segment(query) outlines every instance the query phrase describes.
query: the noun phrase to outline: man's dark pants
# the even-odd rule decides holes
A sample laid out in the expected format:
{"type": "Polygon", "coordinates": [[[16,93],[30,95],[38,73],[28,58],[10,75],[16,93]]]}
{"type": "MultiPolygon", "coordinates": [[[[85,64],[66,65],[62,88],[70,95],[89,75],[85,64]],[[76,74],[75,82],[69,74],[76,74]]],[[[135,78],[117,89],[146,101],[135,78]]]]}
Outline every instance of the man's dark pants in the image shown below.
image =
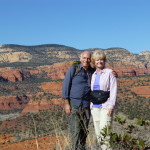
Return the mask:
{"type": "Polygon", "coordinates": [[[72,145],[72,150],[84,150],[84,149],[86,142],[86,138],[88,134],[88,127],[90,116],[90,107],[86,108],[88,107],[84,108],[83,106],[79,106],[79,107],[72,104],[71,105],[72,111],[70,117],[70,124],[69,122],[70,126],[70,133],[72,145]]]}

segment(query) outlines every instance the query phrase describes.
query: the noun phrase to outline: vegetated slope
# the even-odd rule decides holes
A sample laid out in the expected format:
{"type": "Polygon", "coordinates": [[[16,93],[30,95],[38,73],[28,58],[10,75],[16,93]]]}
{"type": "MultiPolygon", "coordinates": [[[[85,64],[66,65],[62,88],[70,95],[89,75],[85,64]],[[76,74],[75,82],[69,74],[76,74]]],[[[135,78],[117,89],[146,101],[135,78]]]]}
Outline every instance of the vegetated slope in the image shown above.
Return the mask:
{"type": "MultiPolygon", "coordinates": [[[[56,62],[79,60],[79,57],[82,51],[74,48],[62,45],[54,44],[50,44],[31,46],[25,46],[19,45],[9,44],[7,45],[1,45],[0,48],[0,65],[1,67],[8,66],[22,66],[26,67],[31,66],[37,66],[41,65],[52,64],[56,62]]],[[[95,50],[100,50],[105,52],[107,56],[108,64],[109,62],[112,66],[117,64],[118,65],[129,65],[138,67],[143,68],[150,68],[150,51],[142,52],[139,54],[134,54],[123,48],[119,48],[114,48],[104,49],[98,48],[94,48],[84,49],[91,52],[95,50]]]]}
{"type": "MultiPolygon", "coordinates": [[[[54,82],[61,89],[63,79],[68,66],[66,64],[60,63],[55,64],[55,62],[65,61],[70,65],[72,65],[66,61],[72,60],[78,60],[79,55],[81,51],[73,48],[60,45],[53,45],[29,46],[7,45],[0,48],[1,54],[6,54],[17,57],[17,58],[10,61],[5,61],[5,59],[1,59],[3,55],[0,55],[0,67],[13,66],[14,70],[16,67],[20,67],[24,68],[20,73],[25,76],[20,76],[21,78],[15,78],[18,77],[14,75],[14,80],[6,80],[5,78],[1,78],[1,88],[0,93],[1,97],[5,96],[6,97],[12,96],[17,97],[17,101],[21,104],[22,102],[23,106],[18,108],[22,110],[22,109],[26,108],[26,115],[22,115],[18,116],[14,119],[10,119],[0,122],[0,133],[13,133],[16,141],[33,138],[37,135],[39,136],[43,136],[47,134],[54,134],[54,125],[56,122],[58,129],[66,130],[64,129],[68,128],[63,124],[67,125],[65,121],[66,121],[67,117],[62,113],[62,107],[53,104],[55,111],[52,111],[50,103],[55,98],[59,103],[60,95],[60,90],[56,91],[54,82]],[[31,98],[30,104],[30,108],[36,107],[36,113],[30,113],[30,109],[27,109],[28,98],[31,98]],[[35,133],[35,123],[37,128],[37,133],[35,133]],[[40,92],[43,96],[38,97],[40,92]],[[43,66],[47,64],[49,66],[43,66]],[[50,64],[54,64],[51,67],[50,64]],[[52,86],[49,89],[48,86],[52,86]],[[19,54],[18,52],[23,52],[19,54]],[[25,51],[25,55],[23,54],[25,51]],[[28,69],[25,71],[24,69],[28,69]]],[[[120,112],[124,114],[129,118],[142,118],[147,120],[149,117],[150,102],[150,98],[144,95],[145,91],[144,91],[142,96],[141,94],[144,87],[150,87],[150,77],[148,74],[147,76],[123,77],[119,77],[118,81],[119,85],[118,98],[116,110],[116,113],[120,112]],[[141,93],[134,91],[134,87],[141,88],[141,93]]],[[[123,67],[124,65],[127,70],[130,67],[148,70],[149,68],[149,52],[145,52],[138,55],[133,54],[126,50],[121,48],[113,48],[104,50],[98,48],[94,49],[86,49],[92,52],[98,49],[104,51],[108,57],[108,62],[110,66],[115,68],[119,65],[126,71],[123,67]]],[[[10,100],[9,106],[15,106],[10,100]]],[[[6,111],[7,114],[12,111],[6,111]]],[[[12,73],[12,69],[10,72],[12,73]]]]}
{"type": "Polygon", "coordinates": [[[0,56],[1,56],[0,59],[1,65],[6,66],[4,65],[8,66],[7,65],[10,66],[11,61],[7,60],[6,62],[4,56],[3,58],[3,53],[8,54],[12,54],[16,52],[24,52],[30,56],[30,60],[28,57],[24,57],[20,55],[17,57],[20,57],[20,59],[16,59],[16,62],[13,62],[13,66],[17,65],[18,66],[34,66],[32,67],[36,66],[50,64],[52,64],[56,62],[62,62],[67,59],[68,60],[73,60],[77,58],[78,58],[78,50],[74,48],[62,45],[55,44],[51,44],[32,46],[27,46],[15,45],[9,44],[11,45],[2,45],[0,48],[1,53],[0,56]],[[29,61],[23,62],[20,61],[25,59],[29,61]],[[8,64],[9,62],[9,65],[8,64]]]}
{"type": "Polygon", "coordinates": [[[127,77],[119,78],[118,85],[119,83],[118,92],[118,96],[117,107],[116,112],[122,112],[126,115],[131,119],[138,118],[142,118],[146,120],[149,120],[150,102],[150,93],[146,90],[145,92],[144,90],[149,88],[150,90],[150,75],[146,76],[132,77],[127,77]],[[135,93],[133,89],[135,88],[141,88],[140,93],[135,93]]]}
{"type": "MultiPolygon", "coordinates": [[[[116,109],[116,113],[120,112],[123,113],[131,119],[138,118],[142,118],[146,120],[149,119],[150,101],[150,97],[147,97],[147,95],[144,95],[140,96],[132,91],[132,88],[136,87],[147,86],[145,87],[150,87],[150,76],[145,76],[143,77],[129,77],[119,78],[118,81],[118,97],[116,109]]],[[[62,80],[58,80],[60,81],[46,82],[44,80],[43,84],[42,82],[39,84],[33,84],[35,85],[31,87],[34,89],[42,88],[39,90],[41,91],[32,91],[30,88],[30,96],[32,95],[31,99],[30,100],[30,106],[26,105],[25,108],[26,109],[25,114],[32,112],[35,110],[35,112],[46,111],[46,108],[48,111],[51,107],[50,103],[53,102],[53,98],[54,100],[55,98],[59,104],[62,105],[61,102],[63,102],[63,99],[62,101],[60,100],[61,96],[62,80]],[[47,87],[52,86],[49,88],[47,87]],[[31,112],[30,110],[31,108],[31,112]]],[[[7,123],[7,124],[9,128],[9,123],[7,123]]],[[[53,106],[55,106],[54,103],[53,104],[53,106]]],[[[20,90],[22,89],[18,90],[21,92],[20,90]]]]}
{"type": "MultiPolygon", "coordinates": [[[[32,109],[36,103],[38,107],[40,107],[40,103],[42,99],[48,102],[44,105],[49,107],[46,111],[44,107],[42,111],[42,109],[36,113],[31,113],[29,112],[24,115],[20,115],[20,116],[13,119],[2,121],[0,127],[0,133],[3,134],[13,134],[14,140],[12,141],[17,142],[33,138],[47,136],[47,135],[52,136],[57,134],[57,136],[67,133],[66,131],[68,124],[67,122],[68,118],[64,113],[63,109],[63,105],[54,105],[53,101],[54,97],[55,99],[60,98],[58,95],[51,94],[51,92],[56,92],[53,90],[57,90],[57,88],[54,88],[55,84],[54,83],[58,84],[60,91],[62,84],[62,80],[52,81],[52,85],[51,82],[44,82],[47,80],[43,80],[43,82],[38,82],[41,84],[34,84],[33,89],[39,87],[37,88],[41,87],[41,96],[37,95],[37,97],[33,98],[32,101],[31,105],[33,104],[32,109]],[[48,88],[51,84],[52,86],[53,87],[48,88]],[[47,87],[43,86],[47,84],[47,87]],[[52,105],[48,104],[52,103],[52,105]]],[[[143,118],[144,119],[149,119],[149,113],[150,99],[148,96],[147,99],[144,95],[140,96],[132,91],[132,87],[149,86],[150,88],[150,76],[140,76],[138,77],[120,77],[118,80],[118,99],[115,114],[119,113],[123,113],[126,116],[131,119],[135,118],[139,119],[143,118]]],[[[138,132],[137,135],[141,135],[139,134],[144,132],[143,131],[147,133],[145,128],[144,127],[142,128],[138,128],[138,132]]],[[[38,92],[33,91],[34,94],[38,92]]],[[[2,145],[3,148],[6,145],[2,145]]],[[[94,131],[93,127],[92,130],[94,131]]],[[[32,92],[29,93],[32,94],[32,92]]]]}

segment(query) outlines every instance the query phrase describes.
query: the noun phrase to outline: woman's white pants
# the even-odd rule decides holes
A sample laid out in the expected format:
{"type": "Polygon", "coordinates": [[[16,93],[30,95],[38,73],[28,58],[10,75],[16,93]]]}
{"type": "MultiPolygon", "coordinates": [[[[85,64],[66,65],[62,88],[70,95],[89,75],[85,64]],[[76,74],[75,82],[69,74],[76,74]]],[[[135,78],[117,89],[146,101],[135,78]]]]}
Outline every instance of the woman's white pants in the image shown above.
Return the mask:
{"type": "MultiPolygon", "coordinates": [[[[92,107],[91,110],[91,112],[93,120],[95,131],[98,143],[102,142],[101,141],[101,137],[102,139],[103,137],[100,132],[107,126],[110,126],[112,121],[112,116],[108,115],[108,109],[106,108],[96,108],[92,107]]],[[[101,145],[102,150],[111,150],[110,145],[109,147],[109,142],[108,142],[110,138],[108,135],[106,138],[106,140],[105,144],[101,145]]]]}

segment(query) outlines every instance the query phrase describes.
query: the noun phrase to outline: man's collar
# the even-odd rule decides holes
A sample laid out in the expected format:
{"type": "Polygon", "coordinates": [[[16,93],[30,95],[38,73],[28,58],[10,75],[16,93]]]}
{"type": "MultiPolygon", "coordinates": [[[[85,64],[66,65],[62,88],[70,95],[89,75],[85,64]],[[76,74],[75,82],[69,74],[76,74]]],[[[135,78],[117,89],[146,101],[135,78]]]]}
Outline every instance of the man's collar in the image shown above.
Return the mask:
{"type": "MultiPolygon", "coordinates": [[[[82,71],[83,68],[85,70],[82,65],[81,63],[79,66],[79,67],[82,71]]],[[[89,70],[90,66],[89,66],[87,70],[89,70]]]]}
{"type": "Polygon", "coordinates": [[[83,68],[81,63],[80,62],[79,67],[80,69],[83,68]]]}
{"type": "MultiPolygon", "coordinates": [[[[90,72],[94,73],[95,69],[91,67],[91,66],[90,64],[87,70],[88,71],[92,71],[90,72]]],[[[79,65],[79,69],[81,70],[84,69],[82,66],[81,62],[79,65]]]]}

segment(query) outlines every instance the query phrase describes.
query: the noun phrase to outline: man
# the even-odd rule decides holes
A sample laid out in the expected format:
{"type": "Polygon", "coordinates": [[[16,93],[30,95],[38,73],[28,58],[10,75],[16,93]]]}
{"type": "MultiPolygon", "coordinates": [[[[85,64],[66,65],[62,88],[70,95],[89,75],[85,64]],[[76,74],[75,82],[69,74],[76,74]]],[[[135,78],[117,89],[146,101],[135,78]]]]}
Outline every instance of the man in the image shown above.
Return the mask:
{"type": "Polygon", "coordinates": [[[91,57],[91,56],[90,52],[86,51],[85,51],[81,53],[80,60],[81,64],[77,64],[79,65],[76,67],[74,66],[69,69],[64,80],[63,89],[63,97],[65,100],[65,110],[66,114],[70,115],[70,124],[71,136],[72,146],[72,150],[85,150],[85,148],[86,138],[88,134],[88,130],[87,130],[89,122],[90,116],[90,100],[88,96],[88,94],[90,91],[90,85],[92,73],[94,72],[94,69],[90,67],[91,57]],[[78,71],[77,74],[75,74],[77,69],[78,67],[78,71]]]}

